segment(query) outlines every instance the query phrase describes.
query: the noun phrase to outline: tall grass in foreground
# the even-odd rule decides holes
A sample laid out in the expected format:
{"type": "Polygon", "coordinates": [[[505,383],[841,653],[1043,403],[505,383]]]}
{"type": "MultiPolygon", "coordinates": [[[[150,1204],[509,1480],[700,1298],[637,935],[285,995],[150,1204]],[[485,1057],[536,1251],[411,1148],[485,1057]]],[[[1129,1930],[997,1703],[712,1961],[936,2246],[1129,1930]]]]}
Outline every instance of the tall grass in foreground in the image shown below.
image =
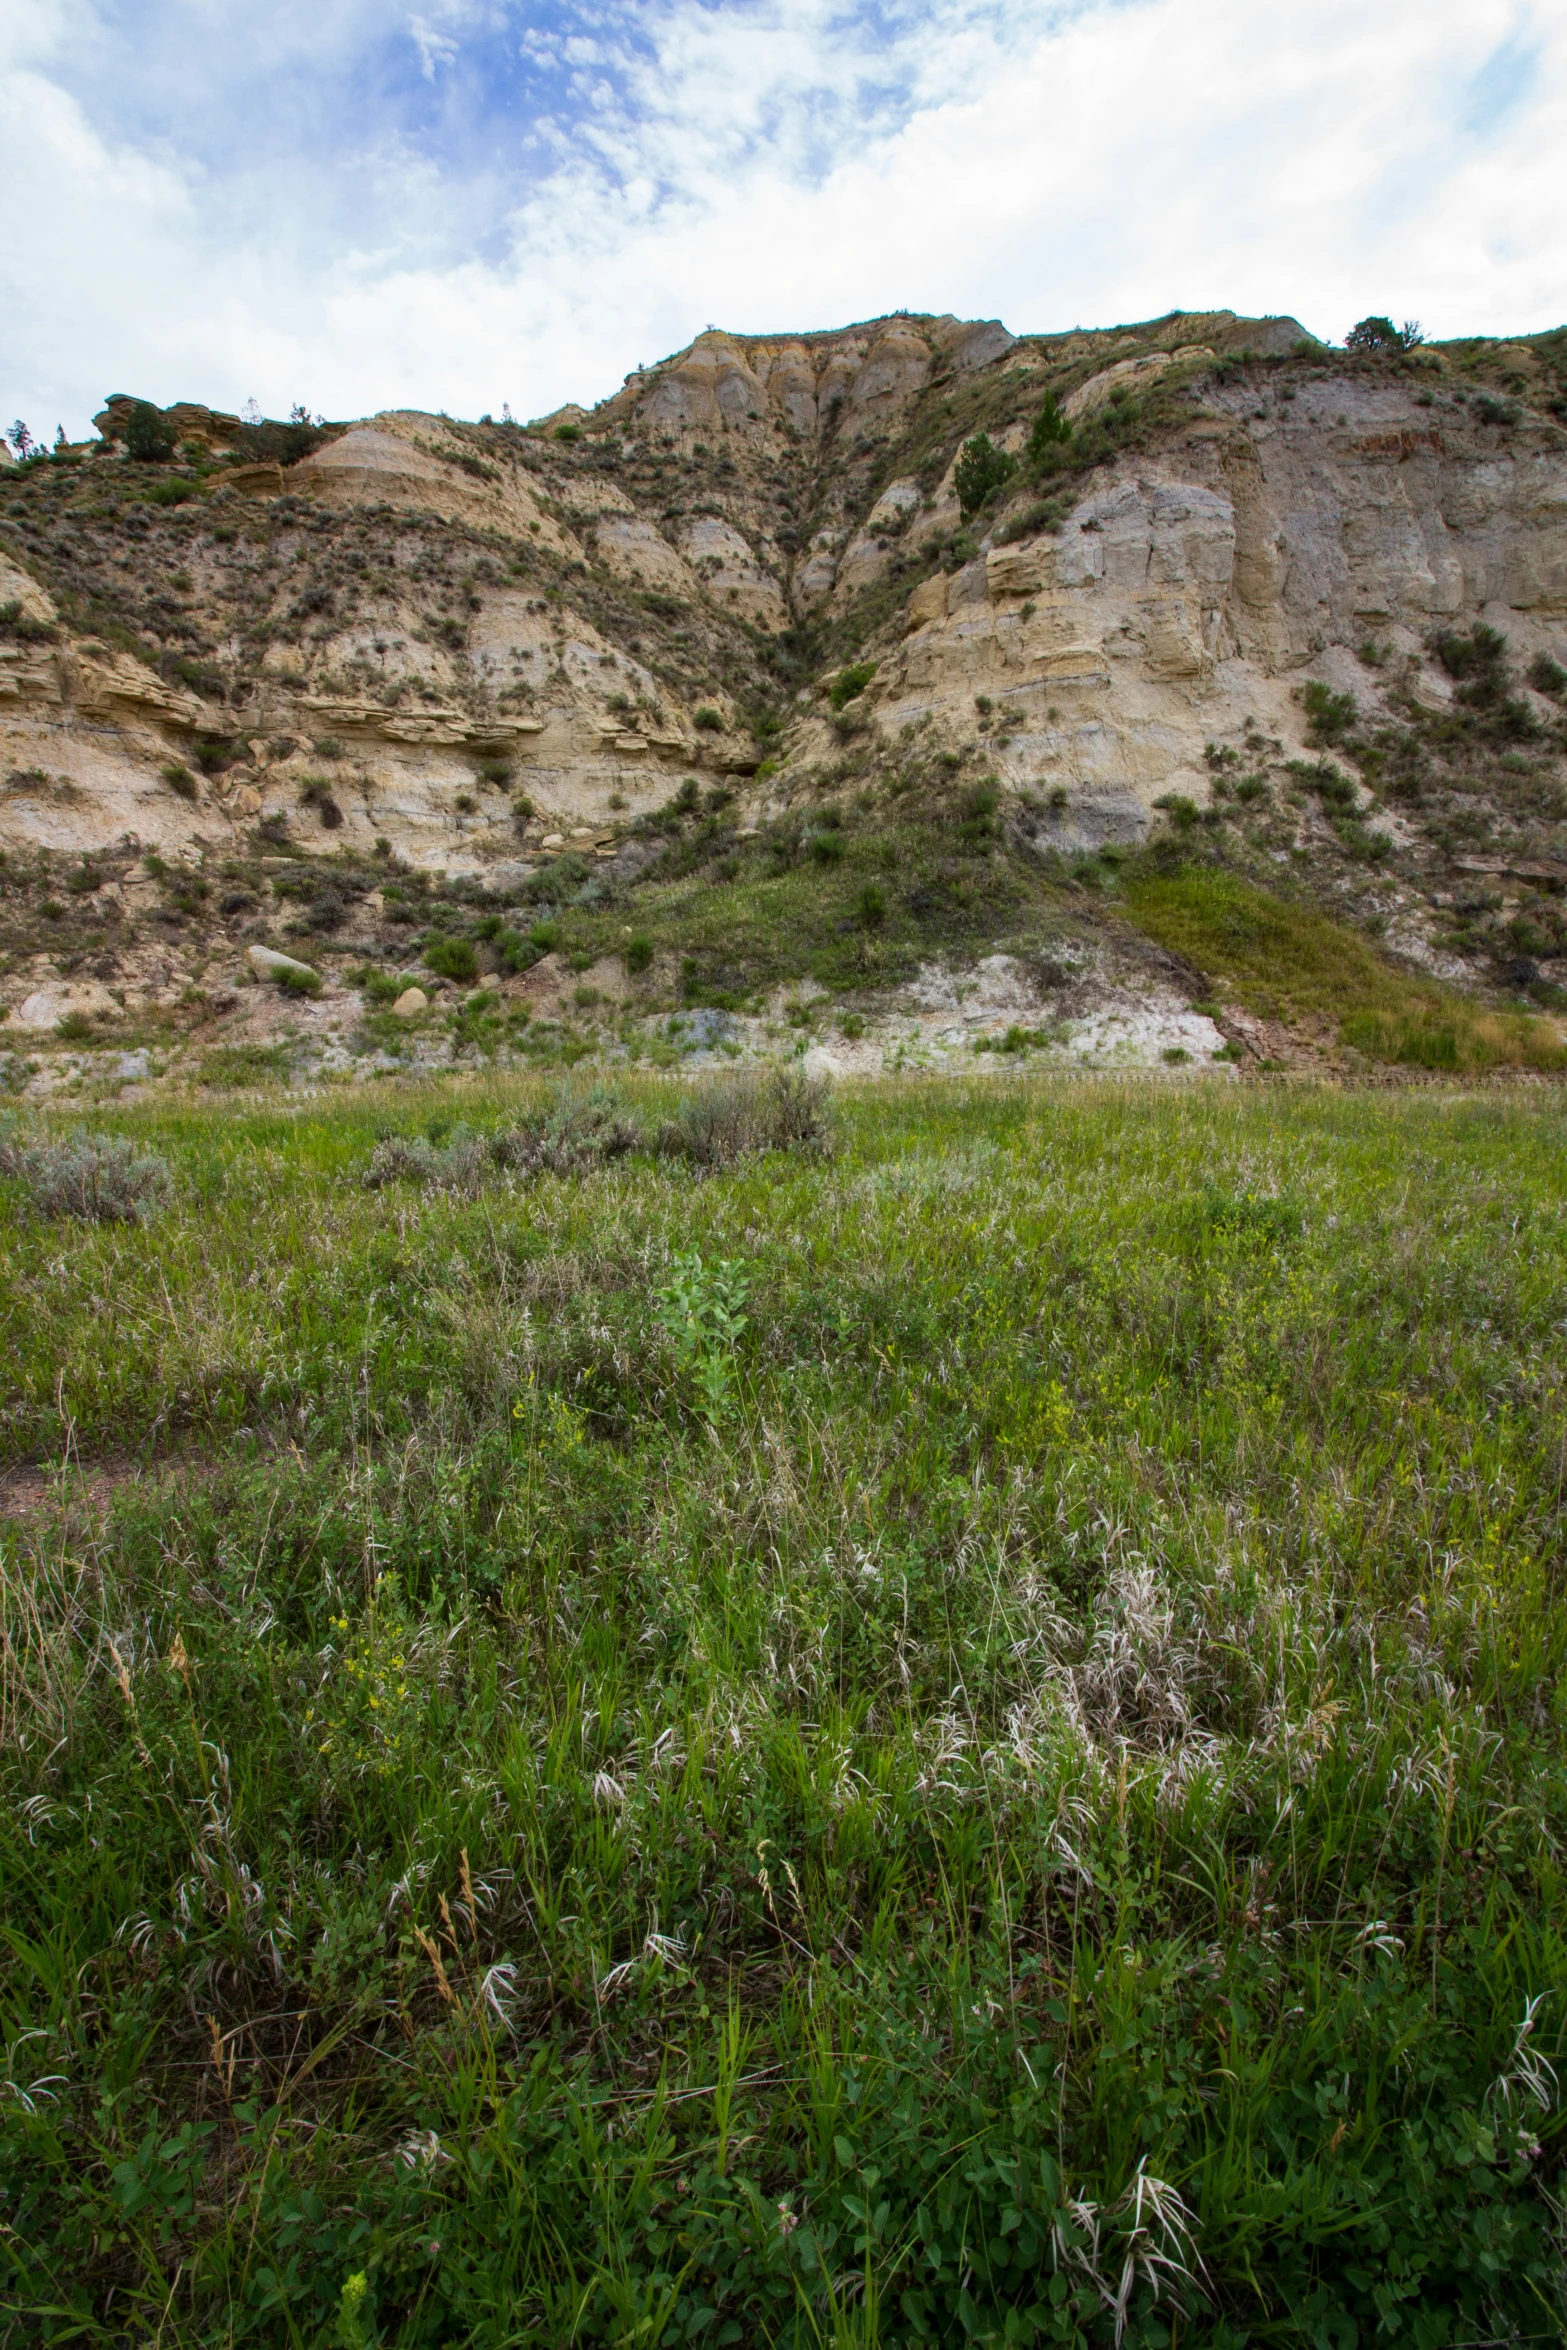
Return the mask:
{"type": "Polygon", "coordinates": [[[168,1205],[147,1227],[1,1223],[5,1451],[59,1463],[54,1506],[3,1537],[0,2296],[19,2339],[182,2344],[1468,2343],[1561,2337],[1558,2084],[1564,2025],[1564,1142],[1558,1104],[989,1083],[845,1096],[831,1159],[776,1152],[720,1172],[634,1150],[587,1174],[496,1175],[471,1191],[362,1180],[389,1127],[433,1149],[515,1124],[523,1087],[252,1114],[165,1111],[118,1122],[169,1163],[168,1205]]]}

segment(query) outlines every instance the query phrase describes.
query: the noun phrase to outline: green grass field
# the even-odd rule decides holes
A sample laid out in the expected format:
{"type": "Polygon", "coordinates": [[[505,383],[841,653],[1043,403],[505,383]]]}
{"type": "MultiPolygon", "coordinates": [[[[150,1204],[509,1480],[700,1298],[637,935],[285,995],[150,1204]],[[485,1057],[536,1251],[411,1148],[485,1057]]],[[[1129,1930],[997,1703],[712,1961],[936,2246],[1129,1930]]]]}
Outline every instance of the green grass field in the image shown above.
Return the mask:
{"type": "MultiPolygon", "coordinates": [[[[362,1181],[378,1139],[435,1133],[443,1167],[544,1096],[524,1083],[322,1097],[287,1109],[156,1106],[112,1123],[168,1161],[163,1205],[143,1226],[36,1220],[20,1177],[0,1185],[3,1460],[53,1466],[1,1537],[0,2301],[14,2342],[188,2345],[1312,2345],[1557,2342],[1565,2319],[1557,2083],[1567,2022],[1564,1513],[1567,1115],[1556,1089],[1388,1094],[994,1080],[842,1092],[830,1152],[778,1151],[713,1171],[640,1150],[581,1175],[481,1170],[461,1191],[362,1181]]],[[[651,1118],[676,1095],[650,1079],[623,1097],[651,1118]]]]}

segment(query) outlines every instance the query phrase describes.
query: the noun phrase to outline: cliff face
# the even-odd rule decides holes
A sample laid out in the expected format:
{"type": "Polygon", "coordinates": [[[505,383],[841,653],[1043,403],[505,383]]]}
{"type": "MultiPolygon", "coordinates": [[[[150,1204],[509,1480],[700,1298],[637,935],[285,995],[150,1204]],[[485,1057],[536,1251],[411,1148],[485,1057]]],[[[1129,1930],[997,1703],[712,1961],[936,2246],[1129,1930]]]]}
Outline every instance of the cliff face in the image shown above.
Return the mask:
{"type": "MultiPolygon", "coordinates": [[[[1360,825],[1344,879],[1375,835],[1406,885],[1393,910],[1412,953],[1456,969],[1446,913],[1456,864],[1552,868],[1561,854],[1560,709],[1549,679],[1567,651],[1567,356],[1561,335],[1357,357],[1312,346],[1297,323],[1216,313],[1104,333],[1015,338],[996,322],[898,317],[829,334],[748,338],[710,332],[591,412],[569,408],[529,429],[396,412],[322,432],[250,427],[189,403],[167,413],[181,452],[155,466],[125,456],[128,399],[110,401],[95,446],[0,476],[0,837],[7,856],[102,865],[93,901],[129,935],[136,862],[149,852],[199,873],[269,853],[389,858],[416,871],[517,888],[567,849],[633,877],[652,852],[634,834],[690,774],[732,796],[740,830],[777,821],[848,761],[871,782],[913,743],[959,795],[983,768],[1027,851],[1073,857],[1222,811],[1230,773],[1338,747],[1353,765],[1337,807],[1360,825]],[[1480,627],[1507,637],[1513,733],[1465,729],[1464,667],[1431,646],[1480,627]],[[953,486],[961,448],[981,430],[1015,469],[966,514],[953,486]],[[846,658],[876,664],[862,691],[834,713],[822,685],[846,658]],[[1066,440],[1029,443],[1048,392],[1073,428],[1066,440]]],[[[1258,855],[1339,855],[1310,809],[1258,855]]],[[[0,990],[17,1001],[48,955],[18,933],[0,990]]],[[[236,954],[253,907],[220,924],[211,910],[197,960],[236,954]]]]}

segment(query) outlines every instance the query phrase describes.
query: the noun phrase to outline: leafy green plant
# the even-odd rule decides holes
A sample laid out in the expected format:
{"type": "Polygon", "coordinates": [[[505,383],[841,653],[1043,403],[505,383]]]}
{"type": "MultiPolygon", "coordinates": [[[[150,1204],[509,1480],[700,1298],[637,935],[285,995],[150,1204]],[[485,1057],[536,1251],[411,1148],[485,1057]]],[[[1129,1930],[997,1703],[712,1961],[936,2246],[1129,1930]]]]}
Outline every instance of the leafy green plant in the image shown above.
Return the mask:
{"type": "Polygon", "coordinates": [[[709,1420],[717,1420],[729,1405],[734,1389],[734,1352],[748,1324],[743,1308],[749,1293],[749,1279],[742,1265],[729,1259],[706,1263],[698,1249],[675,1255],[666,1284],[654,1293],[657,1317],[668,1338],[680,1371],[694,1380],[709,1420]]]}
{"type": "Polygon", "coordinates": [[[159,770],[163,779],[179,796],[194,803],[198,797],[198,785],[189,768],[182,762],[170,760],[164,763],[159,770]]]}
{"type": "Polygon", "coordinates": [[[716,732],[723,731],[724,722],[721,712],[711,705],[704,705],[697,708],[693,715],[693,724],[698,730],[716,732]]]}
{"type": "Polygon", "coordinates": [[[651,939],[647,933],[638,931],[632,934],[625,944],[622,958],[627,972],[634,976],[642,974],[650,967],[653,957],[653,948],[651,939]]]}

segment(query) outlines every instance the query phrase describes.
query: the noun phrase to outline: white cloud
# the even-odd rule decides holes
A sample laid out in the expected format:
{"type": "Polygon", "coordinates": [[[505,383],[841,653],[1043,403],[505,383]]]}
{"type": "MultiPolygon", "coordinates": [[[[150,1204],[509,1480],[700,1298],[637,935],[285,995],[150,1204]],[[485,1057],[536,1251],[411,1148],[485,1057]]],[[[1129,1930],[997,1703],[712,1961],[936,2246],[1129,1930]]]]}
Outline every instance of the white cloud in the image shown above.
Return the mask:
{"type": "Polygon", "coordinates": [[[525,26],[497,0],[438,0],[389,37],[387,16],[355,0],[271,12],[272,54],[182,50],[198,0],[151,5],[147,90],[115,93],[115,28],[86,0],[18,0],[0,70],[0,192],[12,230],[0,266],[6,332],[0,404],[44,430],[77,429],[110,388],[284,410],[297,397],[336,415],[401,404],[528,413],[611,390],[630,366],[682,344],[711,317],[744,331],[837,324],[897,307],[1004,316],[1015,330],[1153,316],[1174,305],[1292,312],[1331,335],[1369,309],[1419,316],[1437,333],[1537,328],[1567,315],[1559,222],[1567,167],[1567,23],[1491,0],[1310,0],[1289,13],[1242,0],[1098,0],[1047,15],[1020,0],[907,0],[871,18],[833,0],[663,0],[631,12],[530,8],[525,26]]]}

